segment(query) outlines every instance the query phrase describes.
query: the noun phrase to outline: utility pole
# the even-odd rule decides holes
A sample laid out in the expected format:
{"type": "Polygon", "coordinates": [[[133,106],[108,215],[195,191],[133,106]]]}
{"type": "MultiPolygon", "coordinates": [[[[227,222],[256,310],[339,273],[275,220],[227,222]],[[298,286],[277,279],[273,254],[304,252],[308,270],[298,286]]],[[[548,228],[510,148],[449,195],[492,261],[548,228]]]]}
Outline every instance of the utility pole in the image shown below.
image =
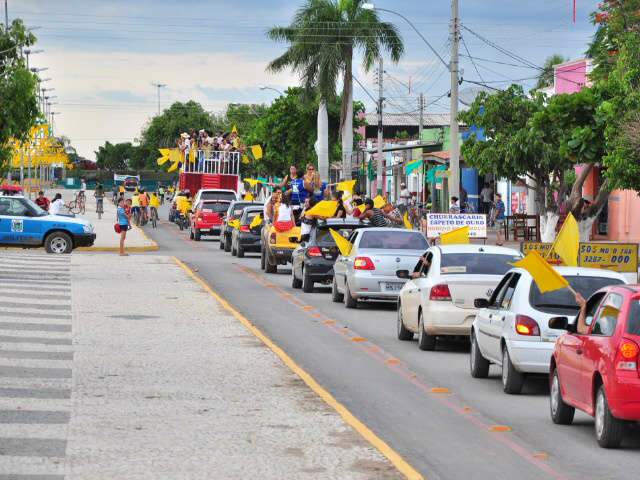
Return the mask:
{"type": "Polygon", "coordinates": [[[8,11],[8,0],[5,0],[5,29],[7,32],[9,28],[8,11]]]}
{"type": "Polygon", "coordinates": [[[165,87],[167,86],[166,84],[156,83],[152,83],[153,86],[157,88],[157,95],[158,111],[158,115],[162,114],[161,113],[160,93],[160,89],[165,87]]]}
{"type": "Polygon", "coordinates": [[[421,144],[422,140],[423,127],[424,119],[424,110],[425,106],[424,99],[424,94],[420,92],[419,101],[419,141],[421,144]]]}
{"type": "MultiPolygon", "coordinates": [[[[420,92],[419,101],[419,138],[418,140],[421,145],[422,141],[422,137],[424,120],[424,111],[425,105],[424,98],[424,94],[420,92]]],[[[418,189],[419,197],[420,201],[424,202],[424,172],[425,168],[424,161],[420,168],[422,173],[419,176],[420,184],[418,189]]],[[[422,154],[422,147],[420,151],[422,154]]]]}
{"type": "Polygon", "coordinates": [[[452,0],[451,37],[451,49],[450,70],[451,76],[450,131],[450,173],[448,185],[449,189],[449,196],[454,196],[459,197],[460,191],[460,156],[458,119],[457,121],[459,94],[458,90],[459,84],[459,59],[458,55],[459,51],[460,27],[458,4],[458,0],[452,0]]]}
{"type": "Polygon", "coordinates": [[[376,184],[377,188],[377,194],[382,196],[383,188],[383,165],[384,161],[383,148],[383,103],[384,99],[383,94],[383,78],[384,74],[383,65],[383,59],[381,55],[379,58],[379,63],[377,75],[379,95],[377,112],[378,120],[377,143],[377,180],[376,184]]]}

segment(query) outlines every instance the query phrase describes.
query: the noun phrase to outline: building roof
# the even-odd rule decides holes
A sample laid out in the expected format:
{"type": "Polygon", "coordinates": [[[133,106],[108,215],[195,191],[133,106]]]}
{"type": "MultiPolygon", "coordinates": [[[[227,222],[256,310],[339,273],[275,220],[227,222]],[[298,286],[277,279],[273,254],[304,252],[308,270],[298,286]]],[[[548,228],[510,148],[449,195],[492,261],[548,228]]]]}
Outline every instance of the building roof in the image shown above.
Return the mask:
{"type": "Polygon", "coordinates": [[[429,152],[423,153],[423,157],[424,159],[428,159],[432,157],[435,157],[435,159],[440,160],[446,162],[448,162],[450,158],[450,151],[446,150],[448,151],[441,151],[429,152]]]}
{"type": "MultiPolygon", "coordinates": [[[[383,126],[410,126],[419,127],[419,114],[391,113],[383,112],[383,126]]],[[[450,115],[447,113],[425,113],[423,117],[423,127],[435,127],[446,126],[450,124],[450,115]]],[[[364,115],[368,125],[378,125],[377,113],[373,112],[368,112],[364,115]]]]}

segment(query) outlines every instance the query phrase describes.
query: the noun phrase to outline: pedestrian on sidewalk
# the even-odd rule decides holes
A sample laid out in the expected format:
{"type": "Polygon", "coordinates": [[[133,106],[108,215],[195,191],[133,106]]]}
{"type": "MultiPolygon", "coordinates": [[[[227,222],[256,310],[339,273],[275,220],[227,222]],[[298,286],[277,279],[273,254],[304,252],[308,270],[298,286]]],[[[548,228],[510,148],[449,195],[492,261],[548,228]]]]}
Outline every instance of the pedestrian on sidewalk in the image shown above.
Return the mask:
{"type": "Polygon", "coordinates": [[[125,256],[129,255],[125,252],[125,243],[127,231],[130,229],[130,221],[131,213],[126,209],[125,201],[121,199],[118,205],[117,212],[117,222],[120,228],[120,250],[119,252],[120,256],[125,256]]]}
{"type": "Polygon", "coordinates": [[[504,242],[505,209],[505,206],[500,193],[496,193],[495,197],[494,220],[493,218],[496,230],[496,245],[501,246],[504,242]]]}

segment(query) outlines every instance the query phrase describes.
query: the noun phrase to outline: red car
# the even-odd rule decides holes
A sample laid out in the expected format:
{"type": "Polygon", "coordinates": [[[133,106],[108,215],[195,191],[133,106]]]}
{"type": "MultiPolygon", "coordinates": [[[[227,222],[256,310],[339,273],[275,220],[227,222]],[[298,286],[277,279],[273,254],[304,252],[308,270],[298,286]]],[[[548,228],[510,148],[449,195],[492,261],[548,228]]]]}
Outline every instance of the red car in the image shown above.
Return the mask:
{"type": "Polygon", "coordinates": [[[570,324],[567,317],[555,317],[549,320],[549,327],[568,330],[557,339],[550,367],[550,409],[553,422],[557,424],[572,424],[576,407],[594,417],[596,438],[601,447],[614,448],[620,446],[627,423],[640,421],[640,285],[619,285],[606,287],[593,294],[587,302],[586,323],[589,327],[588,333],[584,335],[576,333],[576,322],[570,324]]]}
{"type": "Polygon", "coordinates": [[[202,235],[220,235],[221,230],[224,218],[230,203],[229,201],[219,200],[202,200],[196,206],[191,217],[190,238],[196,241],[200,241],[202,235]]]}

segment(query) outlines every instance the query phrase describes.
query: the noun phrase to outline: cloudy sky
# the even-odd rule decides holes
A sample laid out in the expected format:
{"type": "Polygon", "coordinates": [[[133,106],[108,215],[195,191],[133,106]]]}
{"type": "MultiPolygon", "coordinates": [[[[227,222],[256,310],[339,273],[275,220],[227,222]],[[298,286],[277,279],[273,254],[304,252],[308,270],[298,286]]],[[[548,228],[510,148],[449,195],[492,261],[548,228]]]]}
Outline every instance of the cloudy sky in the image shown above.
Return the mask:
{"type": "MultiPolygon", "coordinates": [[[[69,136],[81,155],[94,159],[94,150],[107,140],[113,142],[134,141],[146,122],[157,112],[155,81],[168,85],[162,92],[163,107],[174,101],[198,100],[209,110],[219,112],[230,102],[270,102],[278,93],[258,88],[265,85],[281,90],[298,82],[293,74],[275,75],[265,72],[266,64],[281,53],[285,46],[266,40],[265,31],[273,26],[287,24],[302,0],[56,0],[9,0],[9,18],[22,17],[39,38],[37,47],[45,51],[31,57],[32,66],[49,68],[40,75],[53,78],[47,85],[55,88],[56,133],[69,136]]],[[[530,87],[539,71],[530,65],[541,65],[547,56],[557,52],[572,59],[581,57],[594,31],[588,17],[598,0],[577,0],[577,22],[572,22],[572,0],[460,0],[461,22],[473,32],[464,30],[461,63],[465,79],[484,82],[499,89],[514,80],[530,87]],[[528,62],[529,66],[488,45],[474,33],[528,62]]],[[[418,93],[424,93],[430,112],[448,111],[448,77],[446,69],[404,20],[392,14],[381,13],[382,18],[397,25],[405,42],[406,55],[398,65],[385,64],[386,111],[416,113],[418,93]]],[[[409,18],[445,60],[449,58],[448,36],[450,5],[449,0],[375,0],[376,6],[397,11],[409,18]]],[[[377,92],[373,73],[360,70],[355,75],[371,93],[377,92]]],[[[373,110],[373,103],[364,90],[356,85],[355,96],[373,110]]],[[[474,86],[466,82],[462,89],[474,86]]]]}

